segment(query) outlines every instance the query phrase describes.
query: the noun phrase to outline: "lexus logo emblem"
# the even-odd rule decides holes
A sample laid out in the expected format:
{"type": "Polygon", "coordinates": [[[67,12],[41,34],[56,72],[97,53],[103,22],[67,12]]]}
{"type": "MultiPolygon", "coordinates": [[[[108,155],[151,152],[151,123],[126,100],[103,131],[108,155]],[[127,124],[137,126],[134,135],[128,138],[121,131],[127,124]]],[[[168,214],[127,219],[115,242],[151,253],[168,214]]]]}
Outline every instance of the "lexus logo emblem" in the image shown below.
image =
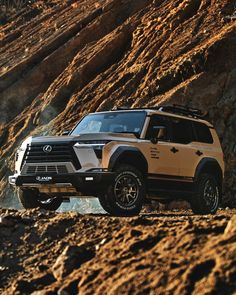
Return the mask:
{"type": "Polygon", "coordinates": [[[46,153],[50,153],[52,150],[52,146],[50,145],[46,145],[43,147],[43,151],[46,153]]]}

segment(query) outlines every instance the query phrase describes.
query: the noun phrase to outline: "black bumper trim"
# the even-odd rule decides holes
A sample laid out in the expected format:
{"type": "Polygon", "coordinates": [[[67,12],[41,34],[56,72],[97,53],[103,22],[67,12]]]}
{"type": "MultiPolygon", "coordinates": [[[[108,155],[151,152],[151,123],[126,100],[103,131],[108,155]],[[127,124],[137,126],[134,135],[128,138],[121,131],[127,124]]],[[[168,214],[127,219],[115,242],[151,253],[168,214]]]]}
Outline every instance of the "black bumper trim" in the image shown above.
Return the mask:
{"type": "Polygon", "coordinates": [[[52,185],[58,185],[66,183],[72,184],[73,187],[79,192],[86,193],[90,193],[99,192],[99,190],[103,190],[114,180],[115,176],[115,172],[80,172],[82,173],[64,174],[47,174],[27,175],[28,176],[22,175],[16,176],[15,185],[21,187],[26,186],[30,187],[31,186],[35,188],[35,185],[43,186],[52,185]]]}

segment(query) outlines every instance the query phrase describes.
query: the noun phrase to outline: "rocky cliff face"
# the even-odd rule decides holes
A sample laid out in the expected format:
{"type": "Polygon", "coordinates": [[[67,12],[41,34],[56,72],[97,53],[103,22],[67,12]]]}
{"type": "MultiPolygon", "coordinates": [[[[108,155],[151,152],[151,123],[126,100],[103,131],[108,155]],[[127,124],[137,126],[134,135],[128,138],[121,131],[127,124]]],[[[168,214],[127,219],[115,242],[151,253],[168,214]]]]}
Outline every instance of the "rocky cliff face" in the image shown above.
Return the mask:
{"type": "Polygon", "coordinates": [[[154,106],[168,101],[196,107],[209,111],[209,120],[215,124],[224,149],[226,162],[225,203],[234,205],[236,201],[235,195],[236,189],[236,141],[235,137],[236,123],[236,23],[234,19],[226,18],[235,12],[235,2],[231,0],[168,0],[164,1],[122,0],[43,1],[38,0],[10,16],[8,22],[0,26],[0,132],[1,158],[0,162],[1,194],[2,199],[11,193],[6,181],[7,176],[13,171],[14,153],[21,140],[33,133],[45,134],[49,132],[56,134],[71,128],[84,113],[111,108],[115,105],[138,106],[154,106]]]}

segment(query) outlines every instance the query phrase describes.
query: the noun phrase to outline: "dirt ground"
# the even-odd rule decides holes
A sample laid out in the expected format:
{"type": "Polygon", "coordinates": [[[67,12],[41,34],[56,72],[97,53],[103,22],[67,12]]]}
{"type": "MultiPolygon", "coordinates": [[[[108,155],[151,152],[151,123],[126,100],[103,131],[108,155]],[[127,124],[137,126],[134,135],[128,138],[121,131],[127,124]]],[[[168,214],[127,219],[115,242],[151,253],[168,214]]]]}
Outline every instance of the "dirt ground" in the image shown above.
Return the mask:
{"type": "Polygon", "coordinates": [[[105,215],[81,215],[75,212],[57,213],[35,210],[28,211],[22,210],[18,211],[12,210],[0,209],[0,294],[7,294],[114,294],[236,294],[236,210],[219,210],[216,215],[206,215],[202,216],[194,215],[189,211],[163,211],[152,213],[144,213],[137,217],[125,218],[112,217],[105,215]]]}

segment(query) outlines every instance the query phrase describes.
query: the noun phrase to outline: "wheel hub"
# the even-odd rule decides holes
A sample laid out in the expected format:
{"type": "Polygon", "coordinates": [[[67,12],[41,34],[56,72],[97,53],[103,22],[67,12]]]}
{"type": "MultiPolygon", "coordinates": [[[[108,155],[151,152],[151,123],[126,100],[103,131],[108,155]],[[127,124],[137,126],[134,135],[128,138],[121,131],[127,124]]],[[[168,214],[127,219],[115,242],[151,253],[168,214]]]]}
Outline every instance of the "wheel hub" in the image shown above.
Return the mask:
{"type": "Polygon", "coordinates": [[[114,191],[117,202],[118,202],[123,206],[128,207],[132,205],[136,200],[138,196],[139,192],[139,187],[137,182],[135,178],[131,175],[121,175],[117,180],[114,189],[114,191]]]}

